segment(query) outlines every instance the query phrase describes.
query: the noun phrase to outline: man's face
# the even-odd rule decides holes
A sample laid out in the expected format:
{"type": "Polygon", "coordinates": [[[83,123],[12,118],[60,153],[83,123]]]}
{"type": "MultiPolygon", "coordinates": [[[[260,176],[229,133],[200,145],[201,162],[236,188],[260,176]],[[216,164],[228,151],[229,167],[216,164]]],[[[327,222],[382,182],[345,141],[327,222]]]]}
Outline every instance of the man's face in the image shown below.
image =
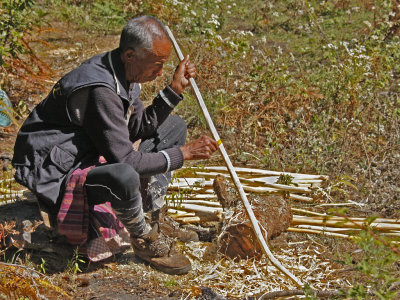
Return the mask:
{"type": "Polygon", "coordinates": [[[124,64],[125,70],[125,75],[128,82],[142,83],[151,81],[162,75],[163,64],[167,61],[171,52],[171,45],[170,41],[166,38],[153,41],[153,50],[154,51],[150,52],[143,50],[134,51],[133,49],[129,49],[122,53],[122,60],[124,64]]]}

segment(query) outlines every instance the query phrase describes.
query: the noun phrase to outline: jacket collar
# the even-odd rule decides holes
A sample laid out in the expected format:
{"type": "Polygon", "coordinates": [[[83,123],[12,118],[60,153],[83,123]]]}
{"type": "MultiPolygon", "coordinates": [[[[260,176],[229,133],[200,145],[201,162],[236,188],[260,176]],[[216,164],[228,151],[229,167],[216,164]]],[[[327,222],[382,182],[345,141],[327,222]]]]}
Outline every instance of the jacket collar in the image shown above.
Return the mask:
{"type": "Polygon", "coordinates": [[[117,94],[121,97],[126,98],[129,102],[129,87],[127,81],[125,77],[125,71],[124,66],[121,59],[121,52],[119,48],[117,48],[107,53],[108,63],[110,66],[115,81],[117,94]]]}

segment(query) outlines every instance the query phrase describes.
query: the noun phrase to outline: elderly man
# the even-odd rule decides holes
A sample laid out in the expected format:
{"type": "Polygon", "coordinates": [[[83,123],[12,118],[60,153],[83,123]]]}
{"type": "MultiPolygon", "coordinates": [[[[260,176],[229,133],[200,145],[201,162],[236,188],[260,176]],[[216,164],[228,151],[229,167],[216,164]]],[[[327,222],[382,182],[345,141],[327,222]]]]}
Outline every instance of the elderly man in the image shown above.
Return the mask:
{"type": "Polygon", "coordinates": [[[16,170],[15,177],[18,182],[26,186],[36,194],[40,205],[48,208],[57,218],[58,228],[61,233],[67,234],[71,243],[82,245],[94,238],[87,231],[102,219],[102,214],[109,213],[106,209],[92,209],[105,203],[111,205],[112,210],[130,234],[130,240],[137,255],[158,269],[171,274],[187,273],[190,269],[190,261],[173,249],[171,239],[161,233],[158,223],[146,221],[144,210],[156,212],[163,206],[162,201],[173,170],[182,167],[184,160],[206,159],[219,147],[213,139],[205,136],[185,145],[186,125],[181,118],[169,115],[182,98],[181,94],[189,84],[189,78],[195,77],[195,68],[187,56],[178,66],[169,85],[158,93],[151,105],[145,108],[139,97],[142,83],[152,81],[162,74],[163,64],[170,58],[171,44],[163,24],[154,17],[144,16],[131,19],[122,31],[119,48],[91,58],[59,80],[45,99],[31,113],[21,128],[15,144],[13,164],[16,170]]]}

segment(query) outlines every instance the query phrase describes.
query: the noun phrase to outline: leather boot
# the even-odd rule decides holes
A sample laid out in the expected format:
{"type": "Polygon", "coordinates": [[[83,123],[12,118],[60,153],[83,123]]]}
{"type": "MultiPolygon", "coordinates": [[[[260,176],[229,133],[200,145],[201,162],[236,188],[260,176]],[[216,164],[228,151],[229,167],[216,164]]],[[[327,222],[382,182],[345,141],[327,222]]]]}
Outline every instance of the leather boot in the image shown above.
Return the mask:
{"type": "Polygon", "coordinates": [[[177,252],[173,244],[173,240],[159,231],[158,223],[154,224],[150,233],[140,237],[131,238],[131,242],[136,255],[140,258],[149,263],[153,267],[158,270],[168,274],[179,275],[188,273],[191,269],[191,263],[187,257],[177,252]]]}
{"type": "Polygon", "coordinates": [[[160,209],[152,212],[151,216],[151,220],[152,224],[157,223],[159,224],[160,231],[164,234],[172,238],[176,238],[182,242],[199,241],[198,234],[194,231],[180,228],[180,225],[170,217],[168,215],[168,208],[169,207],[165,206],[160,209]]]}

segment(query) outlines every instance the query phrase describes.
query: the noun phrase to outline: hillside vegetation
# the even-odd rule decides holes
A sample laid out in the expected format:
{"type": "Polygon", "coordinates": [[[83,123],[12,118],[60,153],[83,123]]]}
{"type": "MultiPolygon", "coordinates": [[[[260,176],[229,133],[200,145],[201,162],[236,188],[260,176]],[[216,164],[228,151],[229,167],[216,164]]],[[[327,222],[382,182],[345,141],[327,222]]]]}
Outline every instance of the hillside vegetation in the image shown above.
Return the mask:
{"type": "MultiPolygon", "coordinates": [[[[317,196],[328,202],[345,202],[351,200],[362,204],[347,214],[400,218],[400,24],[400,0],[269,0],[200,0],[196,1],[156,0],[143,1],[127,0],[104,1],[100,0],[0,0],[1,69],[0,86],[9,94],[16,113],[12,131],[16,131],[29,111],[48,91],[54,81],[92,54],[117,47],[118,35],[126,20],[138,14],[155,15],[171,28],[184,52],[190,55],[198,69],[196,80],[234,165],[244,165],[279,171],[330,175],[330,185],[317,196]],[[70,58],[71,51],[64,55],[60,48],[63,41],[52,39],[52,33],[61,31],[68,33],[75,31],[85,36],[87,43],[106,42],[112,37],[115,43],[87,49],[83,38],[73,44],[75,57],[70,58]],[[58,55],[49,55],[49,50],[58,51],[58,55]]],[[[176,113],[184,117],[193,136],[206,132],[207,128],[192,93],[188,90],[176,113]]],[[[171,77],[171,72],[177,64],[177,57],[173,54],[161,79],[144,86],[143,97],[147,102],[171,77]]],[[[384,263],[389,277],[381,278],[377,269],[364,271],[373,277],[375,286],[379,285],[398,271],[393,265],[395,259],[390,255],[391,259],[384,263]]],[[[375,255],[370,237],[365,237],[363,249],[369,255],[375,255]]],[[[2,146],[3,151],[12,152],[12,144],[2,146]]],[[[219,157],[215,157],[213,163],[222,163],[219,157]]],[[[361,260],[367,265],[372,262],[361,260]]]]}

